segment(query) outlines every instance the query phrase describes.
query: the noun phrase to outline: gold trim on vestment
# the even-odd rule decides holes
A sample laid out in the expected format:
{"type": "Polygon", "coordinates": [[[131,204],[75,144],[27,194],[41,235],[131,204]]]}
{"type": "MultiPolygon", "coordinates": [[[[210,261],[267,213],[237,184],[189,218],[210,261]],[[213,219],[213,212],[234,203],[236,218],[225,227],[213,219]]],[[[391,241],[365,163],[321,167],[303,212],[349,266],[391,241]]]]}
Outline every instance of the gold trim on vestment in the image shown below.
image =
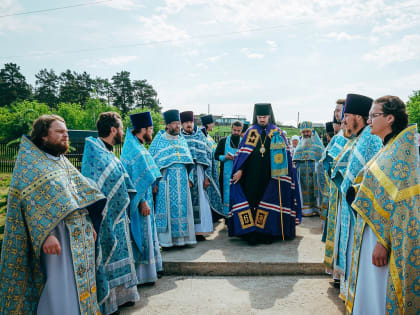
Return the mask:
{"type": "MultiPolygon", "coordinates": [[[[401,283],[399,277],[398,270],[395,261],[394,253],[395,252],[391,251],[390,256],[390,270],[389,270],[391,277],[393,285],[394,283],[396,298],[397,296],[399,311],[400,309],[400,314],[404,314],[403,308],[404,302],[403,304],[402,288],[401,283]]],[[[392,243],[392,235],[390,235],[391,239],[391,245],[392,243]]]]}
{"type": "Polygon", "coordinates": [[[385,247],[388,252],[390,252],[390,247],[389,245],[381,236],[376,230],[375,226],[374,225],[371,221],[361,210],[355,203],[352,203],[351,207],[358,212],[359,216],[360,214],[364,220],[371,228],[377,237],[377,240],[385,247]]]}
{"type": "Polygon", "coordinates": [[[255,226],[259,228],[264,229],[267,218],[269,214],[269,212],[264,210],[258,209],[256,213],[255,222],[255,226]]]}
{"type": "Polygon", "coordinates": [[[251,147],[256,147],[257,144],[260,137],[260,135],[256,129],[251,129],[248,134],[247,137],[245,144],[246,145],[253,146],[251,147]]]}
{"type": "Polygon", "coordinates": [[[238,213],[238,217],[239,217],[242,229],[245,229],[255,226],[251,210],[249,209],[243,211],[239,212],[238,213]]]}

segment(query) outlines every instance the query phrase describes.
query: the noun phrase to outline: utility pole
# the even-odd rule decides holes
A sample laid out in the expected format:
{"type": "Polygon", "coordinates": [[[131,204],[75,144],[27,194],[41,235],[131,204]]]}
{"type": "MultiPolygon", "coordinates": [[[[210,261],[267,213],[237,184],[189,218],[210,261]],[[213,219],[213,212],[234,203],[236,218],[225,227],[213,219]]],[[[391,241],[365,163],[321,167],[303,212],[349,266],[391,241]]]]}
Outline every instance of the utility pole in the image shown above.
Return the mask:
{"type": "Polygon", "coordinates": [[[297,126],[296,126],[298,129],[299,125],[299,113],[298,111],[297,118],[297,126]]]}
{"type": "Polygon", "coordinates": [[[208,114],[210,114],[210,104],[208,104],[208,114]]]}

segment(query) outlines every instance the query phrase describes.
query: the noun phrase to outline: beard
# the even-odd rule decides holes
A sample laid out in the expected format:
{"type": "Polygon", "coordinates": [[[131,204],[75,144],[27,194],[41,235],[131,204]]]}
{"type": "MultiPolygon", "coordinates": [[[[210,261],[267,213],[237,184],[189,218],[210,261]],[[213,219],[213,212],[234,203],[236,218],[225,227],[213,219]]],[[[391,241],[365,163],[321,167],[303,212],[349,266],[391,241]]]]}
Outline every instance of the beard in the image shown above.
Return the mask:
{"type": "Polygon", "coordinates": [[[148,144],[150,144],[151,143],[153,139],[151,135],[146,133],[143,138],[144,138],[144,141],[148,144]]]}
{"type": "Polygon", "coordinates": [[[54,143],[46,142],[40,145],[40,149],[54,156],[59,156],[68,152],[69,146],[68,142],[65,143],[67,144],[58,143],[54,143]]]}
{"type": "Polygon", "coordinates": [[[173,136],[179,135],[179,131],[178,131],[175,129],[168,129],[168,133],[173,136]]]}
{"type": "Polygon", "coordinates": [[[302,138],[302,140],[301,140],[303,148],[308,148],[312,146],[313,142],[311,137],[307,137],[309,138],[302,138]]]}
{"type": "Polygon", "coordinates": [[[117,145],[122,143],[123,138],[121,133],[119,132],[115,135],[114,140],[114,145],[117,145]]]}
{"type": "Polygon", "coordinates": [[[193,133],[193,128],[185,128],[187,129],[183,129],[184,133],[190,135],[193,133]]]}

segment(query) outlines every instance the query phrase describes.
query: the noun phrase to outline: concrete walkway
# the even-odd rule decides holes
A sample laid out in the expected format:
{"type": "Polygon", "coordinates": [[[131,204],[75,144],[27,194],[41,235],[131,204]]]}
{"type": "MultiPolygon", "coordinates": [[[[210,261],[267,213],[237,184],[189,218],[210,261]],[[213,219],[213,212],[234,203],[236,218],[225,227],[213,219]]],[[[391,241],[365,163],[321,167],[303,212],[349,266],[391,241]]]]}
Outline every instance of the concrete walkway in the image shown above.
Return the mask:
{"type": "Polygon", "coordinates": [[[201,275],[205,276],[212,275],[218,276],[257,275],[291,275],[296,274],[319,275],[325,275],[323,262],[324,256],[324,245],[321,241],[322,228],[320,217],[305,217],[301,225],[297,226],[297,237],[291,241],[277,241],[270,245],[262,244],[251,246],[240,238],[234,237],[230,238],[227,234],[227,227],[221,222],[215,225],[215,232],[205,240],[192,247],[171,248],[162,252],[165,273],[173,275],[201,275]]]}
{"type": "Polygon", "coordinates": [[[196,277],[168,276],[162,278],[153,286],[146,286],[138,288],[142,299],[134,307],[122,308],[120,313],[126,315],[131,314],[188,315],[227,314],[232,315],[237,314],[242,315],[253,314],[318,315],[344,314],[344,303],[338,299],[338,290],[331,285],[331,281],[328,277],[310,276],[232,277],[196,277]]]}
{"type": "Polygon", "coordinates": [[[344,304],[338,297],[338,290],[332,286],[332,279],[324,273],[325,268],[322,263],[324,256],[324,245],[321,241],[322,226],[319,217],[303,218],[303,224],[297,227],[297,237],[291,241],[277,241],[272,244],[251,246],[241,239],[227,237],[227,227],[221,222],[215,225],[215,232],[205,240],[192,247],[174,248],[162,252],[165,274],[154,286],[141,286],[139,289],[141,300],[133,307],[121,309],[121,314],[169,314],[173,315],[202,314],[297,314],[324,315],[344,313],[344,304]]]}

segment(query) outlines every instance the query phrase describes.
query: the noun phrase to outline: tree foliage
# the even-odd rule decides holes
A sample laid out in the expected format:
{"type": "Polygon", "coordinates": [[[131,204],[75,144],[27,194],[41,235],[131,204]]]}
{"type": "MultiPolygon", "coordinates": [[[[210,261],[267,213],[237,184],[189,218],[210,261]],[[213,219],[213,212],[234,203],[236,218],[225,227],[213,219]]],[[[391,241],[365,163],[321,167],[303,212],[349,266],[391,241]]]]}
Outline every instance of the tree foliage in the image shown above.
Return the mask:
{"type": "Polygon", "coordinates": [[[24,134],[29,134],[30,130],[31,130],[33,121],[41,115],[44,114],[51,114],[52,112],[50,108],[45,104],[40,103],[36,101],[29,101],[25,101],[17,102],[7,107],[3,108],[0,112],[0,124],[3,128],[0,128],[0,139],[4,141],[9,141],[20,137],[24,134]]]}
{"type": "Polygon", "coordinates": [[[115,106],[124,114],[135,108],[140,108],[146,110],[160,111],[159,100],[157,97],[157,93],[152,86],[145,80],[137,80],[131,81],[130,72],[126,71],[117,72],[110,80],[98,77],[94,79],[86,72],[79,73],[68,69],[60,74],[56,74],[53,69],[41,69],[35,76],[35,90],[27,83],[25,78],[20,71],[20,67],[12,63],[7,63],[0,71],[0,106],[8,106],[17,101],[26,100],[37,100],[38,102],[46,104],[53,109],[57,109],[59,103],[74,104],[79,104],[81,110],[86,108],[90,99],[95,98],[108,106],[115,106]]]}
{"type": "Polygon", "coordinates": [[[0,106],[6,106],[11,104],[17,100],[23,100],[28,99],[31,95],[31,88],[27,82],[25,77],[20,73],[20,67],[13,63],[6,63],[3,69],[0,70],[0,106]]]}
{"type": "MultiPolygon", "coordinates": [[[[151,115],[152,117],[154,134],[157,134],[158,131],[164,129],[165,127],[163,117],[161,113],[157,111],[151,111],[151,115]]],[[[142,112],[149,111],[147,110],[143,110],[139,108],[131,110],[128,114],[127,114],[123,120],[123,125],[125,129],[130,128],[132,128],[132,126],[129,115],[142,112]]]]}
{"type": "Polygon", "coordinates": [[[35,75],[36,79],[36,85],[34,98],[38,101],[46,104],[51,107],[55,108],[58,102],[58,92],[57,94],[59,83],[59,78],[56,74],[53,69],[48,70],[46,69],[42,69],[35,75]]]}
{"type": "Polygon", "coordinates": [[[420,131],[420,90],[416,91],[414,91],[412,96],[409,97],[409,100],[406,105],[407,107],[407,111],[409,118],[409,122],[412,123],[416,123],[417,125],[418,131],[420,131]]]}

